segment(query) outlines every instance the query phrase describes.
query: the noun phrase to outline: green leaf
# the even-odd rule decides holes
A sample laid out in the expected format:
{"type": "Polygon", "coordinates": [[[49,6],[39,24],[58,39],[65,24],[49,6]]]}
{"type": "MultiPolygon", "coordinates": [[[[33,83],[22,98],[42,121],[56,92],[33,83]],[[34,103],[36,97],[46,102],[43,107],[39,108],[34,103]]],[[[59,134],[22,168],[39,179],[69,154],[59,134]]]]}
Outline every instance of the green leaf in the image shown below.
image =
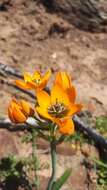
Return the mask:
{"type": "Polygon", "coordinates": [[[106,133],[107,129],[107,117],[103,116],[99,116],[101,117],[97,117],[96,120],[96,128],[100,131],[98,132],[105,133],[106,133]]]}
{"type": "Polygon", "coordinates": [[[99,166],[103,167],[103,168],[107,169],[107,163],[102,162],[104,161],[98,160],[94,158],[93,161],[95,161],[95,163],[99,166]]]}
{"type": "Polygon", "coordinates": [[[59,179],[58,177],[58,179],[53,185],[53,189],[51,190],[59,190],[67,180],[71,174],[71,169],[67,169],[59,179]]]}

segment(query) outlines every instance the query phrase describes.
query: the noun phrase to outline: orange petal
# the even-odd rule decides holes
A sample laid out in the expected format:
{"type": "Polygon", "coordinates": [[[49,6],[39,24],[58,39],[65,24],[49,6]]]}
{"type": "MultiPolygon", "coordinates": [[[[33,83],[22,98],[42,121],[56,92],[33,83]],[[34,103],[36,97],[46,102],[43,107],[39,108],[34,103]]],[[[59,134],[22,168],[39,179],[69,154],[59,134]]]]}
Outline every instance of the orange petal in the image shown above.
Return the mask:
{"type": "Polygon", "coordinates": [[[39,106],[45,109],[47,109],[50,104],[50,97],[48,93],[42,90],[43,91],[37,91],[36,95],[37,97],[37,99],[39,106]]]}
{"type": "Polygon", "coordinates": [[[42,90],[46,87],[47,83],[47,81],[42,81],[38,86],[37,90],[42,90]]]}
{"type": "Polygon", "coordinates": [[[25,72],[24,75],[24,81],[27,82],[32,80],[32,77],[29,73],[25,72]]]}
{"type": "Polygon", "coordinates": [[[15,81],[15,82],[18,87],[25,89],[30,89],[30,86],[26,83],[22,81],[18,80],[15,81]]]}
{"type": "Polygon", "coordinates": [[[71,116],[75,114],[80,111],[81,111],[81,110],[83,106],[80,104],[71,104],[71,106],[69,108],[70,111],[68,112],[67,116],[71,116]]]}
{"type": "Polygon", "coordinates": [[[62,86],[65,91],[68,87],[69,89],[71,85],[71,80],[69,75],[67,74],[69,73],[63,72],[58,72],[57,76],[56,77],[55,83],[56,83],[62,86]]]}
{"type": "Polygon", "coordinates": [[[55,79],[55,84],[62,85],[62,83],[61,72],[58,72],[55,79]]]}
{"type": "Polygon", "coordinates": [[[46,71],[48,72],[42,77],[41,82],[38,87],[39,91],[40,90],[44,89],[47,84],[48,81],[51,74],[51,70],[48,70],[50,71],[46,71]]]}
{"type": "Polygon", "coordinates": [[[36,110],[39,115],[40,113],[40,117],[41,115],[42,117],[50,120],[53,121],[52,117],[50,116],[46,110],[40,107],[36,107],[36,110]]]}
{"type": "Polygon", "coordinates": [[[63,88],[66,89],[70,87],[71,85],[71,80],[69,75],[65,72],[61,72],[61,76],[63,85],[63,88]]]}
{"type": "Polygon", "coordinates": [[[51,75],[51,70],[48,70],[44,76],[42,77],[42,81],[46,81],[46,83],[49,79],[51,75]]]}
{"type": "Polygon", "coordinates": [[[72,87],[67,89],[66,91],[68,95],[69,99],[71,103],[74,103],[76,98],[76,91],[74,86],[72,86],[72,87]]]}
{"type": "MultiPolygon", "coordinates": [[[[34,79],[39,79],[37,77],[37,73],[39,72],[34,72],[36,73],[32,76],[28,73],[24,73],[24,79],[27,85],[30,89],[36,89],[38,86],[39,85],[35,83],[37,82],[33,82],[34,79]]],[[[39,75],[39,74],[38,73],[38,75],[39,75]]],[[[40,77],[39,76],[39,78],[40,78],[40,77]]]]}
{"type": "Polygon", "coordinates": [[[68,106],[70,103],[69,99],[67,95],[63,89],[60,87],[62,86],[60,86],[56,84],[55,84],[52,89],[51,94],[51,103],[53,104],[57,103],[55,102],[57,101],[61,103],[63,103],[63,104],[68,106]]]}
{"type": "Polygon", "coordinates": [[[58,124],[59,125],[59,129],[60,133],[67,135],[66,134],[72,135],[70,134],[74,134],[74,124],[72,120],[70,119],[67,119],[63,120],[62,121],[60,120],[58,124]]]}
{"type": "Polygon", "coordinates": [[[15,119],[14,119],[11,106],[9,106],[8,109],[8,115],[11,121],[14,122],[15,122],[15,119]]]}
{"type": "Polygon", "coordinates": [[[20,103],[23,111],[28,115],[30,115],[30,113],[31,105],[27,102],[25,100],[21,100],[20,103]]]}
{"type": "Polygon", "coordinates": [[[21,111],[20,109],[14,108],[13,113],[14,121],[15,119],[16,123],[24,123],[26,121],[26,117],[25,116],[21,111]]]}
{"type": "Polygon", "coordinates": [[[28,80],[27,84],[30,88],[31,89],[37,89],[39,85],[37,84],[35,83],[37,82],[29,81],[28,80]]]}
{"type": "Polygon", "coordinates": [[[47,83],[47,81],[44,81],[37,84],[38,83],[34,82],[30,81],[31,82],[27,82],[27,86],[28,84],[31,89],[40,90],[44,89],[47,83]]]}
{"type": "Polygon", "coordinates": [[[14,108],[21,109],[20,103],[16,100],[18,99],[13,98],[10,105],[11,105],[12,112],[14,109],[14,108]]]}

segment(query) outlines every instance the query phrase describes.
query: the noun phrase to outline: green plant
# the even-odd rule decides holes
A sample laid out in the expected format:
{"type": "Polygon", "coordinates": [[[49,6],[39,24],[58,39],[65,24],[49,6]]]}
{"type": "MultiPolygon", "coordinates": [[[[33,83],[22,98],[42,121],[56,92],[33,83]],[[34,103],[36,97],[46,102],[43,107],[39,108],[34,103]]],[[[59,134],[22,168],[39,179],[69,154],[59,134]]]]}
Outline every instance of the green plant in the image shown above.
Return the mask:
{"type": "Polygon", "coordinates": [[[0,160],[0,178],[3,179],[7,178],[11,176],[14,176],[18,178],[22,176],[23,174],[23,162],[19,160],[17,160],[15,156],[12,155],[8,155],[10,156],[5,157],[0,160]]]}
{"type": "Polygon", "coordinates": [[[5,157],[0,160],[0,180],[4,185],[5,189],[12,190],[12,189],[16,189],[19,187],[17,186],[22,186],[26,188],[26,190],[31,190],[31,185],[28,180],[27,177],[24,167],[25,167],[24,160],[17,159],[15,156],[11,155],[10,155],[6,157],[5,157]]]}
{"type": "Polygon", "coordinates": [[[38,163],[38,159],[36,155],[36,140],[38,136],[49,142],[50,146],[51,154],[51,160],[52,172],[47,186],[47,190],[51,190],[55,189],[59,190],[64,184],[70,175],[70,170],[66,170],[64,174],[57,180],[56,177],[56,164],[57,162],[56,147],[65,140],[68,135],[73,135],[75,130],[74,127],[74,123],[71,117],[82,109],[82,105],[75,103],[76,97],[76,93],[75,88],[72,84],[69,74],[65,72],[58,72],[53,85],[52,89],[47,91],[45,87],[51,75],[50,69],[43,77],[38,70],[32,76],[28,73],[24,73],[24,80],[17,80],[16,83],[19,87],[36,91],[36,95],[35,97],[36,103],[33,108],[31,104],[24,100],[17,100],[14,98],[11,102],[8,108],[8,113],[10,120],[14,123],[24,123],[29,126],[31,130],[31,134],[25,138],[25,141],[31,141],[32,147],[32,156],[33,168],[35,172],[35,181],[34,185],[35,185],[37,190],[39,189],[38,176],[37,177],[38,163]]]}
{"type": "Polygon", "coordinates": [[[36,187],[36,190],[39,190],[39,179],[37,173],[37,172],[40,167],[39,161],[36,153],[36,148],[37,150],[36,144],[36,140],[38,136],[38,134],[36,130],[32,129],[31,132],[30,132],[26,134],[22,137],[22,142],[28,143],[30,142],[32,146],[32,153],[31,157],[27,160],[26,159],[26,163],[27,169],[28,167],[30,171],[31,169],[34,173],[34,177],[35,176],[33,180],[32,178],[32,182],[29,183],[33,184],[31,185],[36,187]]]}
{"type": "Polygon", "coordinates": [[[72,142],[77,143],[79,142],[81,144],[85,142],[88,142],[88,139],[84,137],[84,135],[78,131],[73,135],[69,135],[71,136],[66,137],[65,141],[67,142],[71,142],[72,144],[72,142]]]}
{"type": "Polygon", "coordinates": [[[96,118],[96,122],[95,125],[99,132],[105,135],[106,138],[107,134],[107,117],[103,116],[96,118]]]}
{"type": "Polygon", "coordinates": [[[106,190],[107,188],[107,161],[102,160],[98,160],[94,159],[95,164],[96,166],[97,176],[98,176],[97,180],[98,186],[97,190],[106,190]]]}

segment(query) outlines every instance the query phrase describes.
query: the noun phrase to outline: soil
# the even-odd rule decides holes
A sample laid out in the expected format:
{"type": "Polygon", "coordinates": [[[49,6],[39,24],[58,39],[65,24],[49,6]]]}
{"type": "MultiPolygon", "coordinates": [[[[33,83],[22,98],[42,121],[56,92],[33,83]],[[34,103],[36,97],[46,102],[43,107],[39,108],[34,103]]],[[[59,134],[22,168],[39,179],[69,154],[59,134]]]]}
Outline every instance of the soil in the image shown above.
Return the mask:
{"type": "MultiPolygon", "coordinates": [[[[107,33],[102,33],[94,34],[79,30],[60,17],[55,14],[48,13],[44,7],[40,4],[35,1],[29,1],[20,0],[16,1],[12,1],[10,4],[5,5],[5,9],[1,9],[0,14],[0,62],[11,66],[15,68],[19,69],[20,72],[27,71],[34,72],[34,70],[38,69],[44,72],[48,69],[51,68],[53,72],[60,70],[64,70],[68,71],[71,75],[74,83],[77,89],[78,99],[80,101],[85,105],[84,109],[89,109],[96,115],[102,115],[107,113],[107,76],[106,72],[107,68],[107,33]]],[[[0,103],[3,111],[5,99],[8,89],[7,88],[0,92],[1,96],[0,103]]]]}
{"type": "MultiPolygon", "coordinates": [[[[74,84],[77,90],[77,98],[78,102],[82,102],[84,105],[84,110],[91,111],[92,115],[96,117],[107,114],[107,33],[92,33],[80,30],[59,16],[55,13],[49,13],[42,4],[39,3],[39,1],[29,0],[9,0],[5,1],[1,0],[0,3],[0,63],[2,63],[11,66],[16,69],[23,73],[25,71],[33,72],[37,70],[44,72],[50,68],[54,74],[59,70],[63,70],[68,71],[71,75],[74,84]]],[[[19,94],[19,92],[10,88],[6,85],[0,84],[0,117],[7,115],[7,107],[10,100],[13,95],[19,96],[23,96],[23,94],[19,94]]],[[[76,157],[75,162],[79,164],[79,171],[75,170],[75,175],[80,177],[77,179],[71,179],[71,180],[75,190],[87,190],[86,183],[86,178],[85,169],[81,164],[81,156],[83,160],[83,154],[79,152],[76,157]],[[84,173],[80,174],[81,166],[83,172],[84,173]],[[78,157],[79,158],[78,162],[77,161],[78,157]],[[80,187],[80,182],[82,184],[80,187]]],[[[65,163],[71,163],[73,158],[69,156],[64,159],[64,157],[61,157],[58,170],[62,172],[66,165],[65,163]]],[[[68,185],[65,189],[70,190],[71,186],[71,181],[68,185]]],[[[47,177],[47,171],[43,171],[43,176],[47,177]]],[[[14,81],[7,76],[7,80],[14,81]]],[[[47,159],[44,155],[43,160],[47,159]]],[[[26,154],[27,150],[23,153],[26,154]]],[[[16,147],[15,152],[16,154],[16,147]]]]}

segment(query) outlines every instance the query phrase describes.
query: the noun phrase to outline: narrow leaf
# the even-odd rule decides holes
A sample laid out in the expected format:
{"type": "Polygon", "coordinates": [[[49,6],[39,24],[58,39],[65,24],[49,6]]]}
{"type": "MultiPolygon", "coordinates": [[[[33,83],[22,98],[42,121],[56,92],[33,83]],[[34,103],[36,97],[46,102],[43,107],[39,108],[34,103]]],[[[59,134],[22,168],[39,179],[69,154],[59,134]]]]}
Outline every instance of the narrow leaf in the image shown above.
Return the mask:
{"type": "Polygon", "coordinates": [[[58,177],[58,179],[53,185],[53,189],[51,190],[59,190],[67,180],[71,174],[71,169],[67,169],[59,179],[58,177]]]}

